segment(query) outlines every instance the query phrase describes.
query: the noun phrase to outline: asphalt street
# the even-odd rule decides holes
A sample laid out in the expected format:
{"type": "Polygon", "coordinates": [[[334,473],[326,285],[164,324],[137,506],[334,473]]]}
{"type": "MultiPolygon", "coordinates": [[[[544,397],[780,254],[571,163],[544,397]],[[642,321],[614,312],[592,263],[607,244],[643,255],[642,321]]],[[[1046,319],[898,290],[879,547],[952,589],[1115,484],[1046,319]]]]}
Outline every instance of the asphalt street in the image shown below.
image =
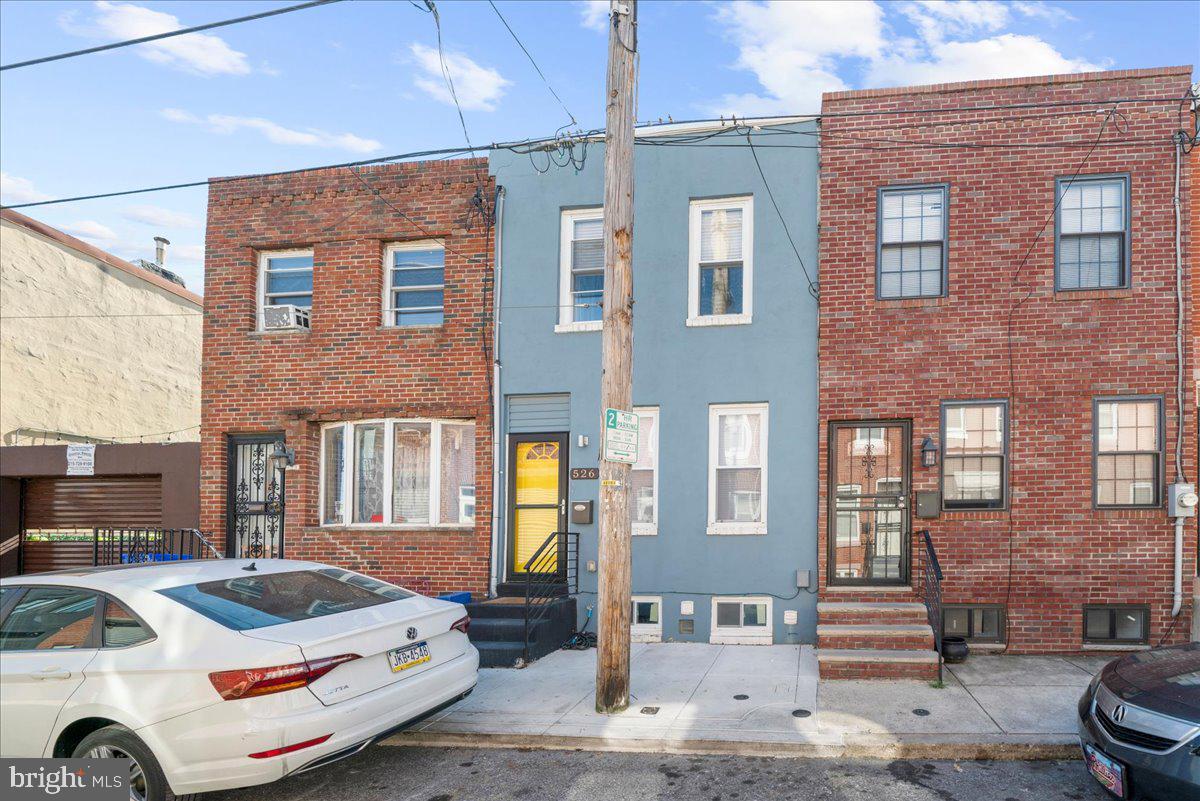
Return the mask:
{"type": "Polygon", "coordinates": [[[270,785],[200,796],[199,801],[584,801],[790,801],[1105,801],[1106,797],[1078,761],[986,762],[795,759],[719,755],[701,756],[563,751],[396,747],[375,745],[351,759],[270,785]]]}

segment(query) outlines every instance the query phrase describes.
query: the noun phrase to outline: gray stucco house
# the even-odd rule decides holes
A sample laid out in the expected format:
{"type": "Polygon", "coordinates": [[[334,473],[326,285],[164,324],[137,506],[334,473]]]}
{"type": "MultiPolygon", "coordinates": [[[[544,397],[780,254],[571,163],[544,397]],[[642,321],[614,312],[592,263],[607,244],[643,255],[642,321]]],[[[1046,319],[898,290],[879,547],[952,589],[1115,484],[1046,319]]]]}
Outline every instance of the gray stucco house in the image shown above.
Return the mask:
{"type": "MultiPolygon", "coordinates": [[[[760,644],[815,641],[817,545],[817,307],[794,246],[814,279],[817,260],[817,178],[816,123],[791,117],[748,128],[721,124],[640,127],[635,151],[634,312],[634,403],[640,418],[640,458],[632,475],[634,639],[760,644]],[[769,181],[778,213],[754,160],[756,154],[769,181]]],[[[595,602],[598,525],[568,521],[573,504],[598,500],[599,483],[578,468],[598,467],[602,423],[599,403],[601,340],[603,142],[590,143],[582,169],[548,165],[546,155],[494,151],[489,166],[503,194],[497,252],[500,269],[498,402],[501,417],[494,580],[499,595],[519,593],[524,563],[551,531],[579,532],[579,624],[584,625],[595,602]]]]}

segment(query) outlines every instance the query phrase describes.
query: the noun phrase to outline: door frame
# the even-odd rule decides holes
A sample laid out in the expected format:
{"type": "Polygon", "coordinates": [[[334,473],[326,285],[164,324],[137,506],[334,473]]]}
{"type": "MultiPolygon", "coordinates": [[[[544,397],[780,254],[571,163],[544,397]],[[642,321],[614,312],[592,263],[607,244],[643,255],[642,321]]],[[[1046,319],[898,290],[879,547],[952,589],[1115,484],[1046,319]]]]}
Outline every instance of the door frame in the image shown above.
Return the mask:
{"type": "MultiPolygon", "coordinates": [[[[507,454],[508,476],[506,498],[506,530],[505,535],[506,553],[503,574],[507,582],[520,582],[528,574],[515,572],[514,561],[516,553],[515,508],[517,471],[515,458],[517,447],[520,443],[556,441],[560,447],[559,470],[559,494],[558,531],[567,531],[567,507],[569,503],[569,456],[570,436],[569,432],[549,432],[547,433],[528,433],[510,434],[508,438],[507,454]]],[[[534,574],[539,576],[553,574],[534,574]]]]}
{"type": "Polygon", "coordinates": [[[828,586],[857,586],[866,588],[877,587],[911,586],[911,557],[912,535],[911,505],[910,501],[912,470],[912,419],[857,419],[853,420],[832,420],[828,422],[827,437],[827,472],[825,505],[827,518],[826,533],[826,578],[828,586]],[[840,429],[869,427],[884,428],[897,426],[902,429],[902,471],[903,491],[901,497],[904,503],[901,516],[902,534],[901,538],[900,575],[899,579],[877,580],[862,578],[836,578],[836,489],[837,441],[836,432],[840,429]]]}

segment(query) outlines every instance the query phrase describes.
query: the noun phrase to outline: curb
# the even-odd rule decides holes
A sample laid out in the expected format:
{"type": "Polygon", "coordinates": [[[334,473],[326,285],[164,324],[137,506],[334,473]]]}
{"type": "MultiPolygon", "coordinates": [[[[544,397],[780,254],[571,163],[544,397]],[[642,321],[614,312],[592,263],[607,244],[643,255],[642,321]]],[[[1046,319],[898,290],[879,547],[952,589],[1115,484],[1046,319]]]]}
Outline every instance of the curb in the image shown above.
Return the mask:
{"type": "Polygon", "coordinates": [[[555,750],[696,755],[703,754],[789,758],[992,760],[1058,760],[1079,758],[1080,752],[1077,738],[1071,735],[998,735],[971,741],[944,735],[852,735],[828,742],[733,741],[686,739],[674,740],[506,734],[491,734],[409,731],[381,740],[378,745],[400,747],[439,747],[555,750]]]}

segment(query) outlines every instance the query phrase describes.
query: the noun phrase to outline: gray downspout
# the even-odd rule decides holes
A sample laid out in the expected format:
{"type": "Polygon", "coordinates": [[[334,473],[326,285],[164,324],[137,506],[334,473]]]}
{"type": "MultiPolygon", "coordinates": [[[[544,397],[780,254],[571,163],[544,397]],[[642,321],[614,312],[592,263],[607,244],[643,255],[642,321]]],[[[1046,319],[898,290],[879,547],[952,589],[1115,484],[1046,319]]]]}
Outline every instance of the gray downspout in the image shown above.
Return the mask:
{"type": "Polygon", "coordinates": [[[501,325],[502,255],[503,211],[505,193],[503,186],[497,186],[495,202],[495,221],[494,260],[492,369],[493,373],[492,445],[493,449],[491,550],[491,564],[489,584],[489,597],[495,597],[499,577],[504,539],[501,532],[501,513],[504,485],[502,464],[503,444],[502,423],[502,407],[500,344],[501,325]]]}

